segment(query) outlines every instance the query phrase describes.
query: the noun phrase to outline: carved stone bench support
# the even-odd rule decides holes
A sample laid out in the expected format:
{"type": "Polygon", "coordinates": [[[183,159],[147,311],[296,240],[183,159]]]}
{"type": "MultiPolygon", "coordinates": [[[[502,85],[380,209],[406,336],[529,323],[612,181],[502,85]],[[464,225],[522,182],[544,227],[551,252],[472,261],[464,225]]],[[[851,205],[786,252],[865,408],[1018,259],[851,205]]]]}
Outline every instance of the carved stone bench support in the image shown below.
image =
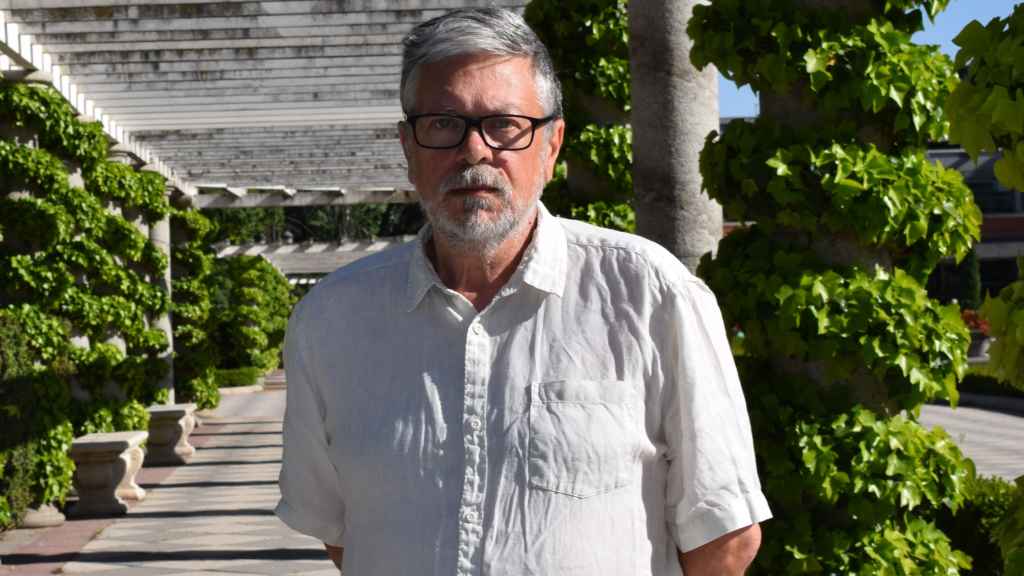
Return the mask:
{"type": "Polygon", "coordinates": [[[100,433],[91,434],[75,439],[72,444],[71,455],[76,465],[73,482],[80,500],[70,510],[71,516],[115,516],[124,514],[128,511],[124,500],[142,500],[145,496],[145,491],[135,483],[135,476],[142,465],[145,455],[140,445],[148,438],[148,431],[130,431],[128,432],[100,433]]]}
{"type": "Polygon", "coordinates": [[[191,459],[195,452],[195,448],[189,443],[189,436],[196,426],[195,410],[196,404],[153,405],[147,409],[150,415],[149,436],[147,447],[146,465],[180,465],[185,464],[191,459]]]}

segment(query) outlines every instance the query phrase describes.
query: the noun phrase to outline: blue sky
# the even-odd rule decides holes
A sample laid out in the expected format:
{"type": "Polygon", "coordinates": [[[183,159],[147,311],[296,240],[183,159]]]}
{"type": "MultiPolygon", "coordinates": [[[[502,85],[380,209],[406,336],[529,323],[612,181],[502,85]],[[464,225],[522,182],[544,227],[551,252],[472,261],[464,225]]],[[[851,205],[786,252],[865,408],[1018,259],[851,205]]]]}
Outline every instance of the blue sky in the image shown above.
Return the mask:
{"type": "MultiPolygon", "coordinates": [[[[1011,0],[951,0],[947,9],[937,17],[935,23],[926,23],[926,29],[914,35],[913,40],[918,43],[927,44],[938,44],[944,53],[954,57],[957,48],[951,41],[969,21],[976,19],[985,24],[995,17],[1002,17],[1010,14],[1016,2],[1011,0]]],[[[720,76],[719,90],[720,98],[720,113],[721,117],[740,116],[752,116],[757,114],[757,99],[747,86],[738,91],[734,84],[720,76]]]]}

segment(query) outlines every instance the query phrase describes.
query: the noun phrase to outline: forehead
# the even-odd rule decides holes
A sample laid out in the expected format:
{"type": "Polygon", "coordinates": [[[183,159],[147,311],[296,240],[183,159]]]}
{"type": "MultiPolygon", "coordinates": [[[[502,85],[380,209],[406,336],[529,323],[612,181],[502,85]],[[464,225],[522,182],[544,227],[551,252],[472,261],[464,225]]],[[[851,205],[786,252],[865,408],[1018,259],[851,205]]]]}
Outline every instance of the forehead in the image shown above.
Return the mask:
{"type": "Polygon", "coordinates": [[[532,61],[527,57],[474,54],[452,57],[421,65],[415,87],[415,109],[420,112],[451,111],[465,113],[508,112],[513,113],[536,114],[542,112],[532,61]]]}

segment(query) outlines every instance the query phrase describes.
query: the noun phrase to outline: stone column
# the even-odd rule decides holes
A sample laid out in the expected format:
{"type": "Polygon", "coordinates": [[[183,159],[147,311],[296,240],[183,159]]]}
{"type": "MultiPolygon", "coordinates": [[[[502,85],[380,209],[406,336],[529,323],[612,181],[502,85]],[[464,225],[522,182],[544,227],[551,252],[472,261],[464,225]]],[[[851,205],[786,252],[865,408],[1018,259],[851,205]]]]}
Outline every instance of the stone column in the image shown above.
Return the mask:
{"type": "MultiPolygon", "coordinates": [[[[125,217],[130,219],[139,232],[150,239],[168,258],[168,267],[160,276],[147,278],[150,282],[158,286],[171,296],[170,245],[170,219],[167,215],[161,220],[150,225],[139,216],[132,213],[125,213],[125,217]]],[[[160,355],[168,367],[167,373],[158,386],[168,390],[170,403],[174,403],[173,352],[173,332],[169,312],[148,319],[149,327],[159,329],[164,332],[169,345],[160,355]]],[[[117,143],[108,152],[108,160],[131,166],[137,171],[146,169],[146,163],[129,148],[117,143]]]]}
{"type": "MultiPolygon", "coordinates": [[[[162,288],[170,298],[172,294],[172,274],[170,262],[171,250],[171,235],[170,216],[168,215],[153,224],[149,229],[150,239],[167,257],[168,265],[162,276],[154,278],[154,283],[162,288]]],[[[160,383],[160,387],[168,390],[168,403],[175,404],[174,382],[173,343],[173,331],[170,310],[155,318],[151,319],[153,327],[162,330],[167,337],[168,346],[161,354],[161,358],[165,361],[169,370],[160,383]]]]}
{"type": "Polygon", "coordinates": [[[698,157],[708,133],[719,128],[718,90],[717,70],[712,66],[698,71],[690,61],[689,54],[692,42],[686,33],[686,25],[698,0],[649,0],[629,4],[630,62],[632,82],[633,178],[638,233],[663,245],[677,256],[691,271],[695,271],[701,255],[715,250],[722,235],[723,218],[721,207],[702,191],[698,157]]]}

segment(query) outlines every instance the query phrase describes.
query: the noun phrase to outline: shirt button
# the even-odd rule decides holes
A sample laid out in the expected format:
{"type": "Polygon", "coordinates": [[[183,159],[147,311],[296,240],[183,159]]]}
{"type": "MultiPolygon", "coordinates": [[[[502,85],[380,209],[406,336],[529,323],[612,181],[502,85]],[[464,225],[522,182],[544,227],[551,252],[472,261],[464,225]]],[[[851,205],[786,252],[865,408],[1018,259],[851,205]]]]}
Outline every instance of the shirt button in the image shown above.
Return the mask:
{"type": "Polygon", "coordinates": [[[472,430],[477,431],[481,430],[482,424],[480,419],[474,416],[469,419],[469,425],[472,430]]]}
{"type": "Polygon", "coordinates": [[[475,511],[471,510],[467,510],[464,514],[464,519],[468,522],[474,522],[477,520],[477,516],[475,511]]]}
{"type": "Polygon", "coordinates": [[[482,332],[482,327],[478,324],[474,324],[472,327],[472,332],[477,335],[480,335],[482,332]]]}

